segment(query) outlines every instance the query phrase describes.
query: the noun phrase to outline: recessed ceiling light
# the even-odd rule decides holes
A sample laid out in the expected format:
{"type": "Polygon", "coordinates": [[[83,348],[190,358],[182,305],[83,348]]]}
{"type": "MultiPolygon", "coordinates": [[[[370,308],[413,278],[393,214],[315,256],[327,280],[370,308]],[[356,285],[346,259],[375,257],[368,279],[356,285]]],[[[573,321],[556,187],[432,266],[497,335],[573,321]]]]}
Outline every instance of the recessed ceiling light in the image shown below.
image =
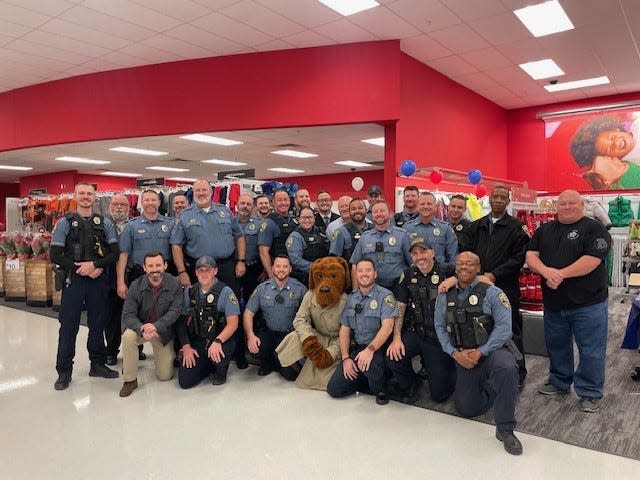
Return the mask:
{"type": "Polygon", "coordinates": [[[120,152],[152,156],[158,156],[167,155],[169,152],[165,152],[150,150],[143,149],[128,147],[115,147],[108,150],[120,152]]]}
{"type": "Polygon", "coordinates": [[[244,142],[227,139],[203,134],[192,134],[190,135],[182,136],[179,138],[195,141],[226,146],[230,146],[237,145],[245,143],[244,142]]]}
{"type": "Polygon", "coordinates": [[[203,163],[207,163],[220,165],[231,166],[240,166],[247,165],[247,163],[243,162],[232,161],[216,159],[211,159],[209,160],[204,160],[200,162],[203,163]]]}
{"type": "Polygon", "coordinates": [[[544,60],[536,61],[520,64],[519,67],[523,69],[532,79],[536,80],[564,75],[564,73],[556,63],[551,59],[546,59],[544,60]]]}
{"type": "Polygon", "coordinates": [[[270,171],[286,173],[300,173],[304,172],[304,170],[285,168],[277,167],[279,168],[269,168],[268,170],[270,171]]]}
{"type": "Polygon", "coordinates": [[[150,167],[145,167],[146,169],[151,170],[163,171],[172,172],[185,172],[190,171],[190,169],[176,168],[172,167],[152,166],[150,167]]]}
{"type": "Polygon", "coordinates": [[[340,165],[351,167],[371,167],[372,165],[368,163],[361,162],[349,160],[345,161],[338,161],[334,162],[335,164],[340,165]]]}
{"type": "Polygon", "coordinates": [[[323,4],[344,16],[348,16],[353,14],[379,6],[378,2],[374,0],[318,0],[323,4]]]}
{"type": "Polygon", "coordinates": [[[102,172],[102,175],[109,176],[126,177],[130,177],[134,178],[135,177],[140,177],[143,175],[134,173],[118,172],[102,172]]]}
{"type": "Polygon", "coordinates": [[[536,37],[544,36],[559,32],[570,30],[575,28],[571,21],[557,0],[544,1],[545,2],[515,10],[514,13],[531,33],[536,37]]]}
{"type": "Polygon", "coordinates": [[[168,180],[180,182],[184,182],[193,183],[197,180],[196,178],[180,177],[172,177],[166,179],[168,180]]]}
{"type": "Polygon", "coordinates": [[[559,83],[552,85],[545,85],[544,88],[549,92],[554,92],[587,87],[599,85],[609,84],[610,82],[607,76],[598,77],[587,79],[582,80],[559,83]]]}
{"type": "Polygon", "coordinates": [[[5,170],[27,171],[33,169],[33,167],[12,166],[8,165],[0,165],[0,169],[5,170]]]}
{"type": "Polygon", "coordinates": [[[385,145],[385,137],[379,137],[377,138],[373,138],[369,139],[361,140],[362,142],[367,143],[378,146],[380,146],[384,147],[385,145]]]}
{"type": "Polygon", "coordinates": [[[110,161],[98,160],[91,159],[79,157],[65,156],[57,157],[56,160],[61,161],[76,163],[93,164],[107,164],[111,163],[110,161]]]}
{"type": "Polygon", "coordinates": [[[276,151],[273,151],[269,153],[280,155],[293,157],[300,158],[305,158],[318,157],[318,155],[316,154],[298,151],[290,150],[280,150],[276,151]]]}

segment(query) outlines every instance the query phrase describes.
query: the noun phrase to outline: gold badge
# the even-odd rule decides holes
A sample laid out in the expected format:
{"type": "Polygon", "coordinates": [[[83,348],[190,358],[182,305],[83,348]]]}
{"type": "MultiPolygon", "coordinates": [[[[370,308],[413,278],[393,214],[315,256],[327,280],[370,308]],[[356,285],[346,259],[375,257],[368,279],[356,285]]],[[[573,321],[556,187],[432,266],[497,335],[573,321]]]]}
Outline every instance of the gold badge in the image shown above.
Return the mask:
{"type": "Polygon", "coordinates": [[[461,224],[459,224],[455,226],[455,230],[459,232],[463,230],[463,225],[461,224]]]}
{"type": "Polygon", "coordinates": [[[238,305],[238,301],[237,298],[233,292],[231,292],[228,297],[229,301],[231,301],[232,304],[237,305],[238,305]]]}
{"type": "Polygon", "coordinates": [[[468,299],[469,304],[474,306],[478,304],[478,297],[475,295],[471,295],[468,299]]]}
{"type": "Polygon", "coordinates": [[[168,226],[165,224],[164,223],[161,227],[162,232],[168,232],[168,226]]]}
{"type": "Polygon", "coordinates": [[[390,246],[392,246],[396,245],[397,241],[396,241],[395,237],[391,236],[388,241],[390,246]]]}
{"type": "Polygon", "coordinates": [[[438,229],[437,227],[433,229],[433,233],[435,236],[439,236],[441,232],[439,228],[438,229]]]}
{"type": "Polygon", "coordinates": [[[255,230],[256,228],[255,224],[251,223],[248,227],[248,230],[255,230]]]}
{"type": "Polygon", "coordinates": [[[260,225],[260,229],[259,230],[260,232],[264,232],[266,230],[267,226],[266,222],[262,222],[260,225]]]}
{"type": "Polygon", "coordinates": [[[370,309],[374,310],[378,308],[378,304],[376,300],[374,298],[370,303],[370,309]]]}
{"type": "Polygon", "coordinates": [[[391,308],[395,308],[396,306],[395,301],[395,297],[394,299],[393,295],[389,294],[390,295],[386,295],[384,298],[385,303],[391,308]]]}
{"type": "Polygon", "coordinates": [[[291,248],[293,245],[293,240],[292,236],[290,236],[287,238],[286,245],[287,248],[291,248]]]}
{"type": "Polygon", "coordinates": [[[411,278],[411,283],[413,284],[417,284],[418,282],[417,278],[411,278]]]}
{"type": "Polygon", "coordinates": [[[291,291],[289,295],[289,297],[292,301],[293,300],[297,298],[297,295],[295,291],[291,291]]]}
{"type": "Polygon", "coordinates": [[[310,242],[314,242],[315,240],[315,238],[313,237],[309,237],[308,240],[310,242]]]}
{"type": "Polygon", "coordinates": [[[207,303],[213,303],[215,298],[213,294],[210,293],[207,297],[207,303]]]}
{"type": "Polygon", "coordinates": [[[511,306],[509,300],[507,296],[504,292],[501,292],[498,296],[499,299],[502,305],[506,308],[511,308],[511,306]]]}
{"type": "Polygon", "coordinates": [[[437,274],[433,274],[431,277],[431,283],[435,285],[439,283],[440,279],[438,275],[437,274]]]}
{"type": "Polygon", "coordinates": [[[98,218],[97,216],[93,218],[93,221],[95,225],[99,225],[101,224],[101,220],[99,216],[98,218]]]}
{"type": "Polygon", "coordinates": [[[219,214],[220,217],[223,218],[225,217],[225,213],[224,211],[220,211],[219,214]]]}
{"type": "Polygon", "coordinates": [[[448,302],[447,305],[448,307],[452,307],[455,306],[455,302],[451,301],[453,302],[448,302]]]}

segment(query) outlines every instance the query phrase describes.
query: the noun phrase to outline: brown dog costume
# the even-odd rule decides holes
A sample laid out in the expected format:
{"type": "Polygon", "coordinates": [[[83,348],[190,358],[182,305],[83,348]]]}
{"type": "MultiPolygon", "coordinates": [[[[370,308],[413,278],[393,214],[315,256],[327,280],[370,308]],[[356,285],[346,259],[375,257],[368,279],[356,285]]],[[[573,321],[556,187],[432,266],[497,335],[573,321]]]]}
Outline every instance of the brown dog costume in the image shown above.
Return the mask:
{"type": "Polygon", "coordinates": [[[350,286],[350,270],[346,261],[339,257],[325,257],[315,261],[310,268],[309,289],[304,298],[293,322],[294,331],[287,335],[276,349],[279,361],[285,368],[306,357],[304,365],[296,381],[297,385],[302,388],[325,390],[330,378],[341,361],[338,336],[340,326],[339,319],[347,299],[346,291],[350,286]]]}

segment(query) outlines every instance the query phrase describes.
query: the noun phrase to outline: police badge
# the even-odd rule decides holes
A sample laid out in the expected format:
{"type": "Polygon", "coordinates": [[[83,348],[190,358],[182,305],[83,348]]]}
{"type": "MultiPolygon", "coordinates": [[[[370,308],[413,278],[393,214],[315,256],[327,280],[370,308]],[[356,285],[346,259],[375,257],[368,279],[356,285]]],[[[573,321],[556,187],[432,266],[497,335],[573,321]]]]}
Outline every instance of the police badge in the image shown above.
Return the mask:
{"type": "Polygon", "coordinates": [[[210,293],[207,297],[207,303],[211,304],[212,303],[214,302],[215,297],[214,295],[210,293]]]}
{"type": "Polygon", "coordinates": [[[474,294],[475,295],[471,295],[468,299],[469,304],[474,306],[478,304],[478,297],[474,294]]]}
{"type": "Polygon", "coordinates": [[[378,304],[376,300],[374,298],[370,303],[370,307],[373,311],[374,310],[378,308],[378,304]]]}

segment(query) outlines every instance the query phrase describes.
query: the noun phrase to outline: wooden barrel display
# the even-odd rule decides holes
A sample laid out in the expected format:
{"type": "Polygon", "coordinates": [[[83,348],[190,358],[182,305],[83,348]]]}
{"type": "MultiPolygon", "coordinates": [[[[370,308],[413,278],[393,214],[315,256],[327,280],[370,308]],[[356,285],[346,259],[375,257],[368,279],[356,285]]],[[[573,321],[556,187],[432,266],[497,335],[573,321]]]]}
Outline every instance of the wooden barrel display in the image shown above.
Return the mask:
{"type": "Polygon", "coordinates": [[[25,273],[26,261],[19,259],[6,259],[4,267],[5,301],[14,302],[26,302],[26,278],[25,273]]]}
{"type": "Polygon", "coordinates": [[[26,303],[30,306],[45,307],[52,305],[53,279],[51,274],[52,270],[52,264],[46,260],[27,260],[25,269],[26,273],[26,303]]]}
{"type": "Polygon", "coordinates": [[[5,258],[3,257],[1,258],[0,259],[0,297],[4,297],[5,296],[4,285],[4,274],[5,258]]]}

